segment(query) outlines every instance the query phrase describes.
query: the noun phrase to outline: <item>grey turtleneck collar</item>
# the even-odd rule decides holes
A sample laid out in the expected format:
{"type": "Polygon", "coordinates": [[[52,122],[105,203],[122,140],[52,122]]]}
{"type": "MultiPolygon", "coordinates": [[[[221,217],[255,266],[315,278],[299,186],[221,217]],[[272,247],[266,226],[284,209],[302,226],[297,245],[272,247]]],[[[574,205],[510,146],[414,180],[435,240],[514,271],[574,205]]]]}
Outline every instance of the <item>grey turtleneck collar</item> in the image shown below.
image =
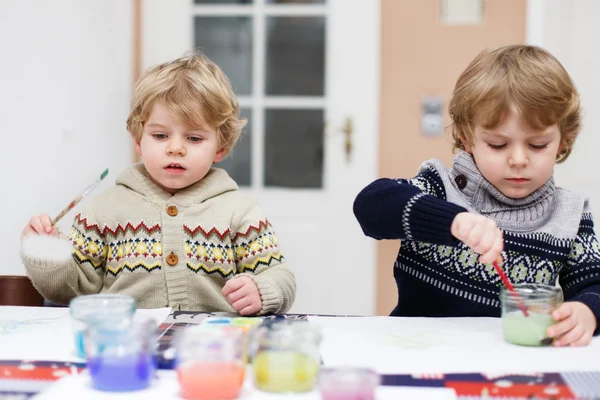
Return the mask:
{"type": "MultiPolygon", "coordinates": [[[[561,222],[555,219],[564,219],[566,213],[557,213],[557,208],[568,207],[573,210],[574,220],[575,225],[566,230],[577,229],[587,200],[580,194],[557,188],[552,177],[543,185],[528,196],[518,199],[510,198],[504,195],[482,176],[474,160],[470,154],[461,150],[455,157],[451,169],[445,168],[439,160],[430,160],[422,165],[421,170],[434,168],[438,172],[444,184],[447,200],[462,206],[473,212],[485,215],[495,220],[502,229],[517,232],[528,232],[540,230],[546,231],[545,227],[554,233],[561,230],[561,222]]],[[[557,236],[563,237],[562,233],[557,236]]]]}

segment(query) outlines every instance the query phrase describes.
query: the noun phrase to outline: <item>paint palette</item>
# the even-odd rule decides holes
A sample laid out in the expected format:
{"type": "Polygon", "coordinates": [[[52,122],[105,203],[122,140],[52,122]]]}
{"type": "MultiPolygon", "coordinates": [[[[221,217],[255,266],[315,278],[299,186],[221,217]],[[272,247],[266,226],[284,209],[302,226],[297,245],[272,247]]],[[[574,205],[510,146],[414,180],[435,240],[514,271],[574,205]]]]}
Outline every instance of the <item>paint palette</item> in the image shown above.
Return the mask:
{"type": "Polygon", "coordinates": [[[203,324],[208,320],[207,324],[220,325],[240,326],[256,324],[256,328],[264,324],[290,320],[307,320],[307,315],[301,314],[274,314],[257,317],[241,317],[237,314],[221,312],[209,313],[204,312],[182,311],[174,311],[169,321],[160,325],[158,334],[157,363],[159,369],[173,369],[175,366],[175,355],[174,338],[179,331],[190,325],[203,324]]]}
{"type": "Polygon", "coordinates": [[[227,326],[239,327],[247,332],[263,323],[263,317],[228,317],[212,316],[204,319],[201,323],[201,325],[227,326]]]}

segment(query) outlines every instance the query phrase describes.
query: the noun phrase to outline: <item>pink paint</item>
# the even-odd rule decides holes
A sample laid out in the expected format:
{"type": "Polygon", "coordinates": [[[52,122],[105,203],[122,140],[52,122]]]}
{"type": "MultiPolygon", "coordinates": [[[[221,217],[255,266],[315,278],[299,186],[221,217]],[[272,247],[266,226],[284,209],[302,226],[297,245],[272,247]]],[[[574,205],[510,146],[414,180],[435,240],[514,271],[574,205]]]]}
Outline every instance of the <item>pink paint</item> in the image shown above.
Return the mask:
{"type": "Polygon", "coordinates": [[[225,400],[237,398],[241,391],[244,379],[244,368],[240,363],[228,362],[191,362],[177,368],[178,379],[181,387],[181,397],[192,400],[215,400],[220,399],[225,400]]]}
{"type": "Polygon", "coordinates": [[[380,382],[379,375],[374,371],[362,368],[349,368],[326,369],[321,371],[320,380],[320,388],[322,400],[375,400],[375,391],[380,382]]]}
{"type": "Polygon", "coordinates": [[[375,394],[373,389],[367,389],[361,390],[357,392],[353,390],[349,390],[344,388],[337,388],[339,389],[325,390],[321,390],[322,400],[375,400],[375,394]]]}

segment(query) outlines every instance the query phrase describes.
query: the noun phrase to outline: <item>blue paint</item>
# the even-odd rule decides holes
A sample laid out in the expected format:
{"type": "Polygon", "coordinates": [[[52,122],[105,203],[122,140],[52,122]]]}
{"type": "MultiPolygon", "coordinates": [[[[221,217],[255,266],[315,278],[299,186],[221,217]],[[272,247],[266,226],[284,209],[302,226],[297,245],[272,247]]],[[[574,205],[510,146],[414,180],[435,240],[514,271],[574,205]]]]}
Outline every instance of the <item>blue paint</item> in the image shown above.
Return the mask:
{"type": "Polygon", "coordinates": [[[92,379],[92,387],[101,391],[122,392],[140,390],[149,387],[155,370],[155,363],[150,354],[132,354],[121,357],[114,356],[106,357],[101,356],[92,358],[87,362],[88,370],[92,379]]]}
{"type": "Polygon", "coordinates": [[[223,318],[219,318],[221,319],[207,319],[205,322],[208,324],[229,324],[231,323],[231,319],[223,318]]]}
{"type": "Polygon", "coordinates": [[[75,337],[75,346],[76,352],[78,357],[82,358],[86,358],[85,346],[84,339],[84,332],[82,331],[76,331],[74,335],[75,337]]]}

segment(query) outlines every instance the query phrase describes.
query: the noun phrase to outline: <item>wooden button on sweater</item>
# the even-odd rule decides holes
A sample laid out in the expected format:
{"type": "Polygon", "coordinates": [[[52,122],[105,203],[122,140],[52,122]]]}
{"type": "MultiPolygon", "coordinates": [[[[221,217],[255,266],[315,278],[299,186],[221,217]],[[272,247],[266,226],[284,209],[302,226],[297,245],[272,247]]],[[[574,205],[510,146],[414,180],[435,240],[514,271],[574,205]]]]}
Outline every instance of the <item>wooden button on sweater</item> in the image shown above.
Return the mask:
{"type": "Polygon", "coordinates": [[[176,206],[168,206],[167,209],[167,213],[168,215],[173,217],[178,215],[178,210],[176,206]]]}
{"type": "Polygon", "coordinates": [[[177,255],[175,255],[172,251],[171,254],[168,255],[166,259],[168,264],[171,266],[173,266],[177,264],[178,263],[178,259],[177,255]]]}

